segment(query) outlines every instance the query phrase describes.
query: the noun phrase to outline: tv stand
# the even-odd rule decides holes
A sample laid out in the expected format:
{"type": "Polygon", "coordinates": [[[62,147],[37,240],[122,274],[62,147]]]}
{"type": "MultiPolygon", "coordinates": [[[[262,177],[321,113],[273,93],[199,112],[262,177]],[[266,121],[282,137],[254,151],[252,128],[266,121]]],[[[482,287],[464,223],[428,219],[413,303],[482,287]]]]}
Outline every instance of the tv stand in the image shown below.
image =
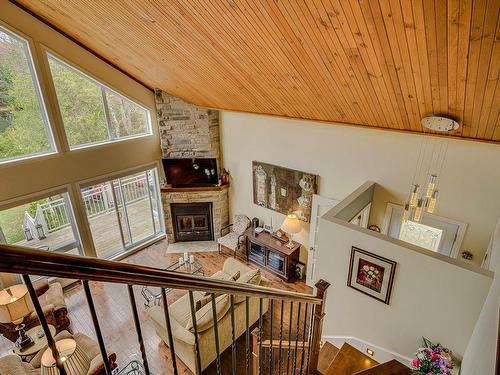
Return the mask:
{"type": "Polygon", "coordinates": [[[294,247],[290,249],[282,242],[273,237],[268,232],[262,232],[256,236],[252,228],[248,228],[245,232],[246,238],[246,253],[248,261],[252,262],[283,279],[289,282],[295,275],[294,269],[299,259],[300,244],[294,241],[294,247]]]}

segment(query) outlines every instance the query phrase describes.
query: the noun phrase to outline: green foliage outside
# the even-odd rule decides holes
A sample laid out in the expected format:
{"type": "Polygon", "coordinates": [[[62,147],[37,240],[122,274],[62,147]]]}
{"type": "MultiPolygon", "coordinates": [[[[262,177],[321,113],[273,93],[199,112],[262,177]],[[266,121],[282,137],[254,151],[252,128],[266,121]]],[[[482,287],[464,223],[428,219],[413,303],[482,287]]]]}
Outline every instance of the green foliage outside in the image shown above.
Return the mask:
{"type": "MultiPolygon", "coordinates": [[[[49,56],[49,63],[68,142],[73,146],[105,141],[112,138],[142,134],[147,130],[147,112],[127,99],[99,85],[65,64],[49,56]],[[108,108],[107,121],[104,102],[108,108]]],[[[0,28],[0,161],[27,155],[46,152],[52,149],[49,134],[49,128],[44,119],[41,101],[37,94],[37,87],[31,73],[28,45],[23,41],[5,33],[0,28]]],[[[9,243],[14,243],[24,239],[22,226],[25,210],[34,215],[37,203],[43,203],[46,199],[0,212],[0,225],[9,243]]],[[[58,218],[49,212],[46,217],[49,224],[58,218]]]]}

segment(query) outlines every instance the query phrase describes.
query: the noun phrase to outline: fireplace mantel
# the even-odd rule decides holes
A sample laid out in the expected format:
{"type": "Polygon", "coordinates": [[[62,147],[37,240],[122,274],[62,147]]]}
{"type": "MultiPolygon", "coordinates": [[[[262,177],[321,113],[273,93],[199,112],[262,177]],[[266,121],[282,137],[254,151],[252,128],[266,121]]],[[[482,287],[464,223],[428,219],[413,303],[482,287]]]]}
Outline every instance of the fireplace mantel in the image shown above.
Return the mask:
{"type": "Polygon", "coordinates": [[[163,193],[184,192],[208,192],[212,191],[212,192],[225,190],[229,188],[229,184],[225,184],[227,185],[216,186],[204,187],[174,187],[167,185],[162,186],[161,188],[161,192],[163,193]]]}

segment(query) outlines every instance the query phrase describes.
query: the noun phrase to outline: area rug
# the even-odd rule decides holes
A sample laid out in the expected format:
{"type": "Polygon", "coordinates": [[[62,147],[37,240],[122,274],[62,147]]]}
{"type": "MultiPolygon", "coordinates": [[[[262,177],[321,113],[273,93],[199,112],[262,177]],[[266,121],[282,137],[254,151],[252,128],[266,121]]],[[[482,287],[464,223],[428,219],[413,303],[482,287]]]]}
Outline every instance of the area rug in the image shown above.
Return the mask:
{"type": "Polygon", "coordinates": [[[191,241],[189,242],[179,242],[168,244],[167,248],[166,253],[174,253],[195,252],[213,252],[218,251],[218,244],[214,241],[191,241]]]}

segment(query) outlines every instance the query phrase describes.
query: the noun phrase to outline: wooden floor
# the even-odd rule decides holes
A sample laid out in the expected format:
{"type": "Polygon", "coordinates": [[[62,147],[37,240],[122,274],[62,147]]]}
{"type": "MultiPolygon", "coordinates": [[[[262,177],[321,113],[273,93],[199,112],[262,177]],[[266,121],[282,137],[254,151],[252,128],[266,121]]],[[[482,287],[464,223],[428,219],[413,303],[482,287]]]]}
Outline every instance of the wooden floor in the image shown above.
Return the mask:
{"type": "MultiPolygon", "coordinates": [[[[140,352],[135,330],[126,286],[117,284],[92,282],[91,287],[106,346],[117,353],[118,364],[123,366],[132,358],[141,359],[140,352]]],[[[169,350],[166,346],[156,335],[153,327],[147,316],[144,300],[140,292],[141,287],[137,286],[134,288],[149,365],[152,374],[172,374],[172,370],[169,350]]],[[[82,332],[95,339],[94,331],[82,286],[77,286],[66,293],[66,300],[74,332],[82,332]]],[[[179,254],[173,253],[166,254],[167,241],[163,240],[129,257],[124,261],[136,264],[158,267],[165,267],[178,259],[179,254]]],[[[229,255],[220,255],[216,252],[204,252],[194,254],[202,263],[205,269],[205,275],[209,276],[221,269],[224,262],[229,255]]],[[[272,287],[300,292],[311,293],[311,289],[302,281],[287,283],[265,271],[261,272],[272,281],[272,287]]],[[[222,357],[223,374],[230,373],[231,359],[230,353],[226,351],[222,357]]],[[[244,358],[244,335],[237,342],[238,358],[244,358]]],[[[11,343],[4,339],[0,345],[0,354],[5,354],[11,350],[11,343]]],[[[276,303],[274,323],[275,336],[278,332],[279,314],[279,303],[276,303]]],[[[167,295],[170,304],[185,292],[175,291],[167,295]]],[[[265,315],[264,338],[268,337],[270,313],[265,315]]],[[[185,374],[191,373],[182,363],[178,361],[180,373],[185,374]]],[[[238,374],[244,374],[244,361],[238,361],[238,374]]],[[[210,374],[215,374],[215,368],[213,364],[203,373],[210,374]]],[[[285,308],[285,322],[288,322],[289,304],[285,308]]],[[[285,338],[288,333],[288,324],[283,324],[285,338]]],[[[296,325],[295,318],[292,325],[296,325]]],[[[294,332],[291,338],[295,338],[294,332]]],[[[304,313],[302,308],[302,317],[304,313]]]]}

